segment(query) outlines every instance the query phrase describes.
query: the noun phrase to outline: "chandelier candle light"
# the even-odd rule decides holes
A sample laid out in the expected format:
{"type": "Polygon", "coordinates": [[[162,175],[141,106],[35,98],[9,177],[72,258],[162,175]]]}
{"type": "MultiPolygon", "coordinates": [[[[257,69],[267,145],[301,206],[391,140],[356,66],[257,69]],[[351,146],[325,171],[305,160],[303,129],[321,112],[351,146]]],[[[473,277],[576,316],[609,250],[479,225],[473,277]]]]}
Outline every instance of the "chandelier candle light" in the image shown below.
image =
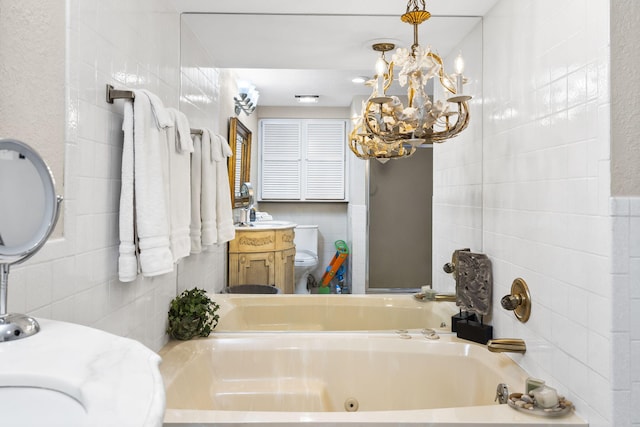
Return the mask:
{"type": "Polygon", "coordinates": [[[418,26],[431,17],[430,13],[425,11],[425,0],[409,0],[406,11],[401,17],[402,21],[411,24],[414,28],[413,44],[410,49],[398,48],[392,58],[391,64],[386,61],[385,54],[396,46],[391,43],[379,43],[372,46],[374,50],[381,53],[376,63],[376,76],[366,84],[373,86],[372,94],[363,105],[362,114],[356,118],[356,122],[349,139],[350,149],[361,159],[375,158],[383,163],[390,159],[410,157],[419,145],[426,144],[439,143],[456,136],[469,125],[469,111],[468,102],[472,96],[463,95],[463,86],[465,79],[463,75],[464,62],[460,54],[455,61],[456,74],[449,75],[445,73],[442,59],[428,48],[421,47],[418,42],[418,26]],[[436,76],[447,93],[451,95],[445,102],[439,100],[434,102],[425,91],[428,81],[436,76]],[[401,87],[407,87],[407,106],[396,96],[388,96],[386,92],[394,80],[394,67],[399,68],[398,81],[401,87]]]}

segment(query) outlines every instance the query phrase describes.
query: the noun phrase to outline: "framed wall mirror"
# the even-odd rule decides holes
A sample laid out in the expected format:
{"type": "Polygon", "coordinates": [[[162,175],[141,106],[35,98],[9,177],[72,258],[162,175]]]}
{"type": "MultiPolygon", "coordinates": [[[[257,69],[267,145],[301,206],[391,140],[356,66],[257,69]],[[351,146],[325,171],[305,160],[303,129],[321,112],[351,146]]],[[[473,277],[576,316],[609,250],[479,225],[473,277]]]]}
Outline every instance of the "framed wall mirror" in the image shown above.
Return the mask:
{"type": "Polygon", "coordinates": [[[243,206],[242,193],[241,195],[242,184],[250,181],[250,167],[251,145],[252,132],[236,117],[231,117],[229,123],[229,141],[233,154],[229,159],[228,167],[229,179],[231,190],[232,205],[234,208],[243,206]]]}

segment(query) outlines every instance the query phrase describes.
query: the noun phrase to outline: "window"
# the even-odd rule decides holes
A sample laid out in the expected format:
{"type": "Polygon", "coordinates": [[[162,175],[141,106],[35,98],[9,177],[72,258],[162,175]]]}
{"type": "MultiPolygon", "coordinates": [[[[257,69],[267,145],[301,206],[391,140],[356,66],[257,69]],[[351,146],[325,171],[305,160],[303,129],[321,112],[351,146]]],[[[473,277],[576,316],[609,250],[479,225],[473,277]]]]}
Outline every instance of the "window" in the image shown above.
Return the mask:
{"type": "Polygon", "coordinates": [[[265,119],[260,122],[260,200],[269,201],[344,201],[345,197],[346,151],[346,121],[331,119],[265,119]]]}

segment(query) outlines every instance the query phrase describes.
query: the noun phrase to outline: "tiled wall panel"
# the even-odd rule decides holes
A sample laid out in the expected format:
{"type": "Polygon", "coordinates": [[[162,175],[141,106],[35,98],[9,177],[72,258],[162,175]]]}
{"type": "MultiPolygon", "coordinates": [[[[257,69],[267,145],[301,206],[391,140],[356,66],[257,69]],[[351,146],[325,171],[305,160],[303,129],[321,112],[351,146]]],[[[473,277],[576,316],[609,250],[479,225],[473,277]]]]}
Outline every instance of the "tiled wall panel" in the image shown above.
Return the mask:
{"type": "Polygon", "coordinates": [[[131,283],[120,283],[117,275],[118,237],[118,215],[122,145],[122,100],[110,105],[104,101],[105,83],[111,83],[118,87],[145,88],[157,94],[167,106],[184,108],[195,126],[206,127],[226,133],[226,128],[221,130],[218,117],[221,113],[217,71],[213,67],[204,69],[180,68],[180,17],[168,1],[126,1],[68,0],[67,5],[67,41],[66,128],[64,180],[64,237],[49,242],[40,253],[23,265],[12,268],[9,311],[84,324],[138,340],[156,351],[166,342],[165,328],[169,301],[181,290],[196,286],[213,291],[221,289],[225,280],[225,247],[221,246],[181,261],[172,273],[152,278],[139,278],[131,283]],[[186,83],[184,93],[202,95],[185,102],[181,96],[181,80],[186,83]]]}
{"type": "Polygon", "coordinates": [[[576,403],[579,412],[594,426],[619,425],[612,409],[612,338],[611,220],[609,209],[609,139],[608,0],[580,0],[555,2],[547,0],[531,2],[501,1],[484,19],[484,74],[483,203],[483,251],[492,258],[494,270],[494,334],[498,337],[521,337],[527,342],[527,354],[513,357],[530,373],[545,380],[576,403]],[[532,318],[527,324],[520,324],[511,313],[500,308],[499,299],[509,291],[511,282],[521,276],[529,284],[533,300],[532,318]]]}
{"type": "Polygon", "coordinates": [[[638,362],[640,355],[640,244],[640,197],[617,197],[612,199],[614,255],[616,260],[613,273],[613,296],[612,341],[615,350],[612,356],[612,365],[613,411],[616,417],[616,425],[640,426],[640,411],[637,404],[637,394],[640,390],[640,371],[638,362]]]}
{"type": "MultiPolygon", "coordinates": [[[[454,60],[460,52],[463,56],[465,65],[464,74],[469,82],[464,85],[464,93],[474,96],[470,103],[470,123],[467,129],[455,138],[434,146],[433,209],[432,229],[433,247],[432,263],[433,267],[433,288],[442,292],[453,292],[455,284],[451,276],[443,271],[442,266],[451,260],[451,254],[455,249],[469,248],[475,251],[482,251],[482,105],[483,101],[482,66],[482,23],[479,23],[450,55],[444,59],[445,70],[449,73],[454,73],[454,60]]],[[[437,100],[440,95],[436,94],[437,100]]]]}

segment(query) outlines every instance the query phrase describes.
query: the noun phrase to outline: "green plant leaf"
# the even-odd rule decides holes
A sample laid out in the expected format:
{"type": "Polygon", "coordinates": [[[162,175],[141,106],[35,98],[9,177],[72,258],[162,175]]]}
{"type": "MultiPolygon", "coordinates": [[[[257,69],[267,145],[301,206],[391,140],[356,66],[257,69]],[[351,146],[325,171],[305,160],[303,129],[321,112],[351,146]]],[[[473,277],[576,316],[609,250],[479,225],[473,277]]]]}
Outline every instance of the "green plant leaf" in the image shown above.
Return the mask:
{"type": "Polygon", "coordinates": [[[205,291],[197,288],[186,290],[172,300],[169,306],[167,332],[171,337],[181,340],[187,340],[198,336],[207,337],[218,324],[219,316],[215,313],[220,307],[208,297],[205,291]]]}

